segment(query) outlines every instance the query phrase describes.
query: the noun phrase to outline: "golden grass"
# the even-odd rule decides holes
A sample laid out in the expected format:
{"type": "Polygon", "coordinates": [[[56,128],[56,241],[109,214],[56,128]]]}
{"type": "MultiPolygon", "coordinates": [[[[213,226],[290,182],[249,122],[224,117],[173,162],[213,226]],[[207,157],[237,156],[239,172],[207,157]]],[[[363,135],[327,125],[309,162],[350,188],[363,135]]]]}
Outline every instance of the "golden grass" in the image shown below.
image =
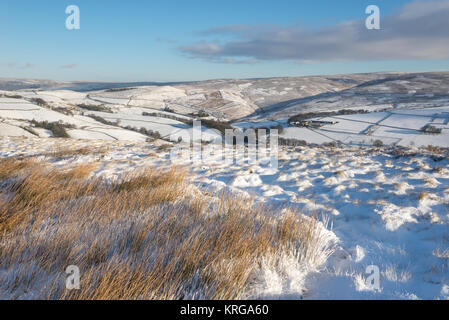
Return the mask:
{"type": "Polygon", "coordinates": [[[72,148],[64,147],[60,147],[55,150],[44,155],[59,158],[76,156],[85,155],[98,154],[102,154],[107,153],[108,149],[103,147],[99,148],[89,147],[72,148]]]}
{"type": "Polygon", "coordinates": [[[420,201],[423,201],[429,198],[429,194],[428,192],[424,190],[425,191],[422,191],[419,195],[419,197],[418,197],[420,201]]]}
{"type": "Polygon", "coordinates": [[[61,178],[66,179],[84,179],[88,177],[91,173],[93,171],[99,166],[95,163],[91,163],[89,164],[81,165],[77,165],[76,167],[72,169],[67,172],[63,173],[61,178]]]}
{"type": "MultiPolygon", "coordinates": [[[[63,200],[72,200],[91,193],[96,189],[98,183],[91,183],[88,181],[78,179],[87,177],[94,168],[94,165],[84,165],[78,166],[66,172],[62,172],[54,170],[49,170],[36,165],[29,168],[28,172],[24,172],[21,176],[17,176],[16,179],[7,186],[7,191],[15,195],[9,198],[7,202],[0,203],[0,232],[4,232],[15,226],[28,215],[34,215],[33,212],[37,209],[46,209],[50,206],[54,205],[63,200]]],[[[39,219],[39,216],[34,217],[39,219]]]]}
{"type": "Polygon", "coordinates": [[[159,187],[163,185],[169,185],[182,184],[186,177],[186,172],[181,170],[176,167],[172,167],[168,172],[158,171],[153,169],[149,170],[145,170],[137,172],[129,173],[124,177],[124,179],[115,185],[115,191],[131,191],[141,189],[145,189],[159,187]]]}
{"type": "Polygon", "coordinates": [[[6,179],[14,176],[20,172],[22,170],[34,164],[34,161],[31,159],[24,159],[24,160],[12,158],[8,158],[0,160],[0,179],[6,179]]]}
{"type": "MultiPolygon", "coordinates": [[[[107,146],[95,147],[97,146],[82,146],[74,148],[74,146],[68,147],[62,143],[59,143],[49,151],[37,153],[37,154],[27,156],[28,159],[35,157],[58,158],[70,158],[79,156],[92,155],[96,155],[101,156],[109,152],[109,147],[107,146]]],[[[7,161],[12,161],[13,159],[11,158],[7,161]]]]}
{"type": "Polygon", "coordinates": [[[63,172],[36,165],[27,169],[20,164],[8,163],[9,172],[27,171],[15,177],[13,182],[4,186],[0,198],[0,298],[27,298],[27,292],[38,293],[32,298],[51,299],[237,299],[247,298],[247,289],[264,258],[289,255],[319,266],[331,251],[323,241],[317,219],[304,218],[290,209],[276,215],[263,206],[255,207],[249,199],[226,196],[209,197],[190,190],[185,169],[174,167],[167,171],[151,169],[127,175],[116,181],[88,178],[94,167],[82,166],[63,172]],[[81,290],[66,290],[64,269],[70,265],[77,265],[81,271],[81,290]]]}

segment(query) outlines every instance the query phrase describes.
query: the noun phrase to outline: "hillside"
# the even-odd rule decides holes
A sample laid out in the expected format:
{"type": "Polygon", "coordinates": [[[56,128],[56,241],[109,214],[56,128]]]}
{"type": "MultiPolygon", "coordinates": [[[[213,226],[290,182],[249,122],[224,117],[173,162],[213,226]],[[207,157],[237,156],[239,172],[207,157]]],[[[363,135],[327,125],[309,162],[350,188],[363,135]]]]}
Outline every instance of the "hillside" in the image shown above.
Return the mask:
{"type": "MultiPolygon", "coordinates": [[[[314,143],[372,144],[377,141],[387,144],[408,146],[413,143],[419,145],[435,145],[449,147],[448,127],[449,117],[449,73],[374,73],[346,75],[240,80],[214,80],[198,82],[149,85],[145,83],[124,84],[75,82],[71,83],[34,80],[0,80],[0,88],[17,89],[0,91],[0,136],[31,136],[48,137],[54,135],[42,122],[61,122],[70,138],[145,141],[149,138],[156,140],[160,138],[166,142],[189,141],[192,119],[209,120],[232,123],[235,128],[266,127],[280,126],[285,127],[280,137],[314,143]],[[303,114],[312,120],[329,121],[335,124],[314,128],[301,128],[287,124],[287,118],[303,114]],[[422,131],[427,126],[435,127],[441,133],[432,135],[422,131]]],[[[221,133],[206,127],[203,139],[209,141],[218,137],[221,133]]]]}

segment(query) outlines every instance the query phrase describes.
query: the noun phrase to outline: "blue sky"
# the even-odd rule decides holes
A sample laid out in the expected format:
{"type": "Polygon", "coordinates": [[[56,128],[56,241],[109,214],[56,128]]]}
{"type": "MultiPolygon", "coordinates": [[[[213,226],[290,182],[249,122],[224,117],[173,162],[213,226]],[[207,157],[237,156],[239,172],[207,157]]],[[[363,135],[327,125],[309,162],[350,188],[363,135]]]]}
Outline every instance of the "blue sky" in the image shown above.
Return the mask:
{"type": "MultiPolygon", "coordinates": [[[[396,0],[357,1],[353,0],[278,1],[228,0],[151,1],[135,0],[122,1],[106,0],[43,0],[39,1],[1,0],[0,5],[0,35],[3,47],[0,53],[0,77],[52,79],[58,80],[125,81],[176,81],[221,78],[244,78],[385,71],[426,71],[449,70],[449,61],[446,46],[447,34],[427,40],[425,32],[434,34],[432,29],[426,30],[417,38],[410,34],[403,36],[417,43],[427,41],[426,49],[410,55],[411,42],[404,45],[399,30],[408,24],[414,25],[414,19],[434,20],[435,12],[425,12],[419,5],[406,8],[414,1],[396,0]],[[385,17],[385,25],[376,35],[360,33],[360,37],[372,38],[375,54],[367,54],[366,43],[348,40],[357,28],[364,26],[365,8],[372,3],[380,7],[381,13],[381,26],[385,17]],[[65,23],[67,16],[65,10],[68,5],[78,5],[81,13],[81,30],[66,30],[65,23]],[[317,44],[317,34],[330,39],[342,36],[337,42],[348,48],[335,50],[335,40],[317,44]],[[425,16],[408,18],[411,13],[424,11],[425,16]],[[402,13],[407,17],[398,22],[394,19],[402,13]],[[395,53],[390,49],[397,44],[402,46],[395,53]],[[283,43],[271,40],[284,38],[283,43]],[[348,29],[344,23],[348,23],[353,26],[348,29]]],[[[449,12],[448,1],[438,0],[439,12],[449,12]]],[[[440,23],[445,24],[447,15],[442,15],[440,23]]],[[[436,25],[436,31],[446,26],[436,25]]]]}

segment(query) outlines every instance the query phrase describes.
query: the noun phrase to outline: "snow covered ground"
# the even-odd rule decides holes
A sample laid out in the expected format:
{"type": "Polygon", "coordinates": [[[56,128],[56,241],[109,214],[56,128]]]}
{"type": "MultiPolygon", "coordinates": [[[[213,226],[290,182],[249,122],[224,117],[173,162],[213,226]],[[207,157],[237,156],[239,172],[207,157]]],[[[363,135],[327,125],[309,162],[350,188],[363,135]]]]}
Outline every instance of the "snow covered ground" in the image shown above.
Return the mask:
{"type": "MultiPolygon", "coordinates": [[[[7,81],[4,88],[20,89],[16,91],[0,91],[0,158],[19,156],[38,156],[65,150],[85,147],[106,149],[106,152],[62,157],[51,160],[54,166],[63,168],[93,162],[99,163],[94,175],[116,178],[131,170],[152,166],[160,168],[175,164],[188,166],[193,175],[196,186],[205,192],[218,195],[223,191],[249,196],[274,207],[291,207],[299,210],[305,215],[318,215],[329,227],[328,235],[337,241],[337,251],[317,270],[300,266],[286,260],[281,273],[268,269],[260,275],[259,287],[254,288],[254,298],[303,299],[449,299],[449,160],[447,150],[427,146],[449,148],[449,73],[429,74],[376,74],[327,77],[285,78],[250,80],[218,80],[195,83],[166,85],[144,85],[127,88],[122,84],[67,83],[7,81]],[[212,153],[202,161],[172,160],[169,147],[185,146],[192,134],[190,123],[201,110],[207,112],[210,119],[227,120],[234,119],[232,126],[240,129],[282,126],[281,138],[303,140],[312,145],[304,147],[280,147],[278,168],[270,168],[266,164],[226,163],[218,152],[210,153],[214,145],[203,143],[204,154],[212,153]],[[287,126],[287,117],[300,113],[337,111],[344,109],[369,110],[365,113],[316,117],[311,120],[336,122],[319,128],[287,126]],[[51,130],[33,125],[32,120],[65,123],[69,139],[55,139],[51,130]],[[380,271],[379,287],[370,286],[368,281],[373,266],[380,271]],[[427,134],[421,130],[426,124],[442,130],[440,134],[427,134]],[[372,147],[380,141],[387,146],[378,149],[372,147]],[[153,139],[156,131],[162,139],[153,139]],[[335,147],[318,145],[335,143],[335,147]]],[[[203,141],[211,141],[219,136],[218,131],[203,128],[203,141]]]]}
{"type": "Polygon", "coordinates": [[[397,158],[390,154],[374,152],[370,149],[346,148],[340,149],[302,148],[297,149],[285,149],[280,152],[279,171],[259,166],[228,166],[217,163],[197,168],[202,186],[218,192],[223,188],[242,191],[262,201],[281,206],[292,206],[309,215],[317,213],[330,219],[332,230],[339,239],[339,249],[320,273],[307,275],[305,295],[290,292],[284,288],[271,289],[271,298],[348,299],[449,299],[449,250],[449,158],[441,160],[422,154],[397,158]],[[381,272],[379,289],[375,290],[366,285],[367,277],[366,268],[372,265],[377,266],[381,272]]]}
{"type": "MultiPolygon", "coordinates": [[[[344,146],[335,148],[327,147],[314,147],[280,148],[279,153],[279,168],[270,168],[263,164],[225,164],[219,153],[209,156],[202,161],[176,160],[176,164],[188,165],[194,176],[194,183],[205,192],[217,194],[224,190],[229,192],[252,196],[257,200],[273,206],[298,208],[305,215],[317,215],[328,222],[330,237],[336,237],[337,250],[319,270],[300,269],[292,262],[286,261],[282,273],[265,272],[260,275],[260,286],[254,289],[254,297],[281,299],[449,299],[449,159],[447,154],[437,155],[416,147],[401,155],[389,149],[381,150],[344,146]],[[379,288],[374,288],[367,283],[370,273],[366,272],[368,266],[376,266],[380,273],[379,288]]],[[[54,166],[65,168],[80,163],[99,162],[95,174],[107,177],[118,177],[126,172],[151,165],[161,167],[172,165],[169,150],[162,150],[148,143],[95,140],[71,140],[69,146],[73,149],[85,146],[93,148],[107,148],[106,153],[57,158],[52,160],[54,166]]],[[[0,157],[39,155],[68,148],[67,139],[9,137],[0,139],[0,157]]]]}

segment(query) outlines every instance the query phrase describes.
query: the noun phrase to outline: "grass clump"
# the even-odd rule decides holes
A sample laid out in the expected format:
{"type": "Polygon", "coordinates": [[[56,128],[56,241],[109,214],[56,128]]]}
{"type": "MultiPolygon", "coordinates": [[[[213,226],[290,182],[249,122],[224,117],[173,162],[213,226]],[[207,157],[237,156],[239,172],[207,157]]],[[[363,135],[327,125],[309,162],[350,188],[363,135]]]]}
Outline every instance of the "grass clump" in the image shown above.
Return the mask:
{"type": "Polygon", "coordinates": [[[322,232],[321,224],[317,219],[305,217],[292,210],[279,210],[277,215],[272,215],[272,210],[247,199],[224,194],[212,196],[204,194],[189,184],[188,175],[184,169],[176,167],[166,170],[149,168],[143,171],[126,174],[116,179],[107,180],[90,176],[94,167],[79,166],[70,170],[60,171],[41,165],[28,168],[10,161],[6,170],[14,181],[2,186],[1,194],[9,194],[7,198],[0,197],[0,269],[3,275],[0,279],[0,297],[30,298],[42,299],[241,299],[251,297],[250,291],[258,271],[267,259],[276,261],[287,255],[299,263],[319,267],[332,251],[331,246],[322,232]],[[66,275],[64,271],[68,265],[77,265],[82,273],[80,290],[69,290],[65,288],[66,275]]]}
{"type": "Polygon", "coordinates": [[[14,158],[8,158],[4,159],[0,159],[0,180],[9,178],[15,176],[19,172],[24,169],[34,164],[34,161],[31,159],[27,159],[23,160],[14,158]]]}

